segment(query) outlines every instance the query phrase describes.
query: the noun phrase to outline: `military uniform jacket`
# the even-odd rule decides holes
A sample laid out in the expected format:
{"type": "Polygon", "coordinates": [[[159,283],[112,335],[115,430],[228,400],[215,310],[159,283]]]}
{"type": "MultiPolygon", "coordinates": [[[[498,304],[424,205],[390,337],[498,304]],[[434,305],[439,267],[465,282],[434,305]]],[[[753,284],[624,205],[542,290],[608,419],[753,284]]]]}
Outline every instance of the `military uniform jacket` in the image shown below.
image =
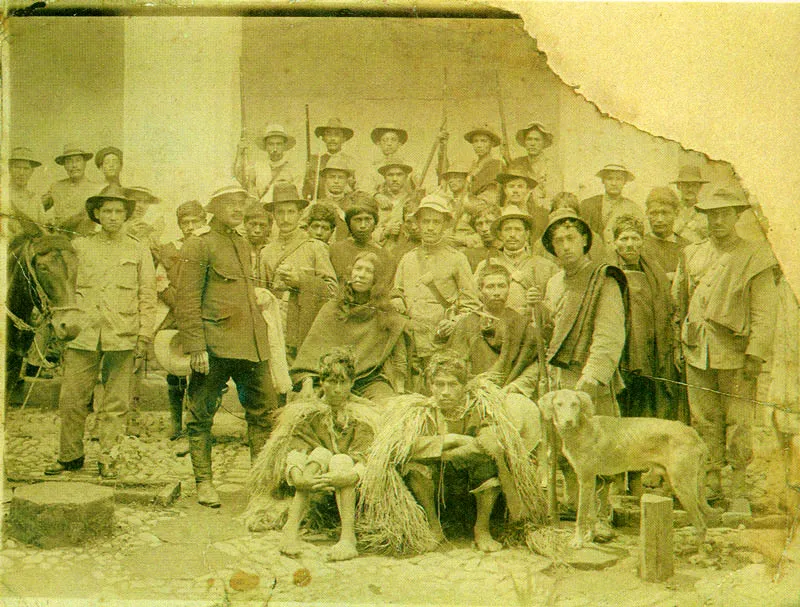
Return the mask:
{"type": "Polygon", "coordinates": [[[102,231],[89,236],[77,238],[72,243],[78,257],[78,271],[76,281],[76,303],[82,313],[83,321],[81,331],[76,339],[69,344],[70,348],[81,350],[121,351],[133,350],[139,337],[149,341],[153,336],[156,311],[156,296],[155,271],[149,249],[127,234],[121,233],[112,238],[102,231]]]}
{"type": "Polygon", "coordinates": [[[206,351],[218,358],[238,359],[256,362],[267,360],[269,349],[266,325],[255,299],[253,271],[251,267],[250,245],[245,238],[213,218],[208,227],[198,229],[193,236],[187,238],[182,248],[176,302],[176,320],[185,352],[190,353],[206,351]]]}

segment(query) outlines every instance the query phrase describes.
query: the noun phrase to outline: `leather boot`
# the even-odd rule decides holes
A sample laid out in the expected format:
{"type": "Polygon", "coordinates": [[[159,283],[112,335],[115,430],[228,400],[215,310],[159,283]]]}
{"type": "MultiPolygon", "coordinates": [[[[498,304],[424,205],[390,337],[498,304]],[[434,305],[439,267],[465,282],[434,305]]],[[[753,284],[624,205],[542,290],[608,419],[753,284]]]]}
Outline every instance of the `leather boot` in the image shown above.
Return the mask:
{"type": "Polygon", "coordinates": [[[269,428],[252,424],[248,424],[247,429],[251,463],[254,463],[257,457],[270,435],[270,430],[269,428]]]}
{"type": "Polygon", "coordinates": [[[168,385],[168,394],[170,410],[170,439],[174,440],[180,437],[183,432],[183,421],[182,423],[184,389],[179,385],[168,385]]]}
{"type": "Polygon", "coordinates": [[[216,508],[220,507],[220,501],[217,493],[213,486],[212,479],[211,452],[212,438],[209,432],[189,436],[190,455],[196,482],[197,495],[198,503],[209,507],[216,508]]]}

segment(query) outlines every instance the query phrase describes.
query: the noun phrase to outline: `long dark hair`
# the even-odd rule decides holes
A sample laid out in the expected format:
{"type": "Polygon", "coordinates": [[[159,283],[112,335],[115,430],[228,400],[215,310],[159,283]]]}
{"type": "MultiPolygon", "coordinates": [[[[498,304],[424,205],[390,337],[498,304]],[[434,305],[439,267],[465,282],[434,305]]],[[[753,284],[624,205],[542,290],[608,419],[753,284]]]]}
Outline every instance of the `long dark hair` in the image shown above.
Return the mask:
{"type": "Polygon", "coordinates": [[[374,273],[374,282],[367,300],[361,303],[352,288],[349,275],[341,288],[337,302],[339,310],[339,319],[344,320],[352,319],[365,321],[370,319],[377,313],[381,316],[392,310],[388,295],[387,266],[375,251],[366,250],[358,253],[349,269],[352,273],[352,267],[359,261],[368,261],[373,265],[374,273]]]}

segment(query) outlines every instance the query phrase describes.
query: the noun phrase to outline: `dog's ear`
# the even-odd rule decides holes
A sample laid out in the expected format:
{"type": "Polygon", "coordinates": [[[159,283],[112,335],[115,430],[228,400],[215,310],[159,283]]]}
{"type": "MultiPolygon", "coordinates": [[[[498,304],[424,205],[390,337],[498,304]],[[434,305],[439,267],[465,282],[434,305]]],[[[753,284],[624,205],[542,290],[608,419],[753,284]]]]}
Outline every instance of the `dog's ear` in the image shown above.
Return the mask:
{"type": "Polygon", "coordinates": [[[580,402],[581,408],[581,412],[588,417],[592,417],[594,414],[594,406],[591,397],[588,393],[581,391],[577,391],[576,394],[580,402]]]}
{"type": "Polygon", "coordinates": [[[540,398],[538,402],[538,406],[540,410],[542,416],[544,420],[551,420],[553,416],[553,399],[555,394],[556,393],[552,391],[547,393],[540,398]]]}

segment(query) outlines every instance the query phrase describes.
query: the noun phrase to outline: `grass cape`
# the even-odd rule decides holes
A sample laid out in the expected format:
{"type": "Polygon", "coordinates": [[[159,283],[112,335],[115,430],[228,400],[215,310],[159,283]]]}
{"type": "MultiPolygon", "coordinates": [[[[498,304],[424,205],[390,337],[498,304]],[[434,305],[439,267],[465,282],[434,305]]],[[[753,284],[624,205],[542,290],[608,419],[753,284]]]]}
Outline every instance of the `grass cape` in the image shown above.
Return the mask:
{"type": "MultiPolygon", "coordinates": [[[[374,441],[368,457],[366,470],[360,486],[358,533],[360,542],[366,550],[398,555],[426,552],[434,548],[437,543],[431,531],[422,508],[407,487],[399,471],[400,467],[408,461],[414,442],[433,419],[433,407],[429,398],[418,395],[404,395],[389,400],[386,405],[389,413],[374,441]]],[[[536,467],[503,405],[503,394],[498,387],[486,378],[479,376],[467,383],[465,415],[476,409],[482,419],[489,419],[495,435],[503,450],[506,463],[517,491],[526,507],[525,524],[536,527],[546,523],[546,501],[537,482],[536,467]]]]}

